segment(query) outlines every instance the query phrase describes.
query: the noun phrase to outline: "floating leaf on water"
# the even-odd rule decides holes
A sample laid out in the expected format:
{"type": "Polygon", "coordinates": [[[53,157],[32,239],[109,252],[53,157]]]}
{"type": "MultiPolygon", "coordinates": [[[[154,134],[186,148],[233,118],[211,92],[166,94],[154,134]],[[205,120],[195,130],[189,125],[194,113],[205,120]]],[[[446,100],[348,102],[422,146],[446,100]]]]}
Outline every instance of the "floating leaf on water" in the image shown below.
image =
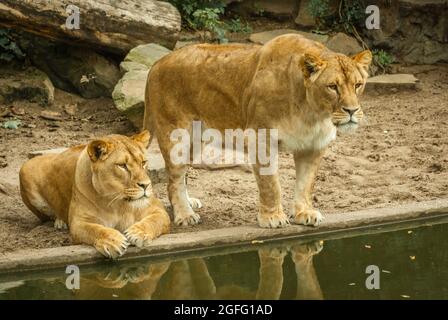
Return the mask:
{"type": "Polygon", "coordinates": [[[357,284],[355,283],[350,283],[347,285],[351,286],[355,286],[357,284]]]}
{"type": "Polygon", "coordinates": [[[382,270],[383,273],[391,274],[391,271],[386,270],[382,270]]]}
{"type": "Polygon", "coordinates": [[[406,232],[409,234],[412,234],[413,232],[414,231],[410,230],[406,232]]]}
{"type": "Polygon", "coordinates": [[[250,243],[254,244],[258,244],[263,243],[265,242],[262,240],[254,240],[250,243]]]}
{"type": "Polygon", "coordinates": [[[416,258],[416,256],[410,256],[408,257],[412,260],[415,260],[416,258]]]}
{"type": "Polygon", "coordinates": [[[19,129],[17,128],[21,125],[21,121],[19,120],[8,120],[10,121],[6,121],[3,126],[5,127],[3,128],[10,129],[19,129]]]}
{"type": "Polygon", "coordinates": [[[371,249],[371,245],[365,245],[364,247],[368,249],[371,249]]]}
{"type": "Polygon", "coordinates": [[[408,295],[401,295],[402,299],[403,298],[409,299],[411,297],[408,295]]]}

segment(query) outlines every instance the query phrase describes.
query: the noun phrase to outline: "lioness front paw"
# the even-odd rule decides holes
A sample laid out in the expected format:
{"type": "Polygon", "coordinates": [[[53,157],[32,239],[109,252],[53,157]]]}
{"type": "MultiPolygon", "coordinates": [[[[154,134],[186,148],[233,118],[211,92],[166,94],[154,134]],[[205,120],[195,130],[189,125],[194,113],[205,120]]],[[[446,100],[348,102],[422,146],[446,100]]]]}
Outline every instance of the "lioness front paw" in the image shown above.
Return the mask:
{"type": "Polygon", "coordinates": [[[151,242],[156,236],[154,234],[146,232],[145,228],[137,223],[128,228],[124,233],[127,238],[131,244],[141,248],[148,246],[151,242]]]}
{"type": "Polygon", "coordinates": [[[121,256],[125,253],[129,243],[125,236],[116,230],[112,229],[102,238],[100,238],[95,241],[94,246],[100,253],[109,258],[115,259],[121,256]]]}
{"type": "Polygon", "coordinates": [[[296,245],[291,248],[291,253],[293,261],[293,262],[297,263],[302,262],[308,262],[313,256],[318,254],[323,250],[323,246],[324,242],[322,241],[314,241],[316,242],[311,242],[306,244],[296,245]]]}
{"type": "Polygon", "coordinates": [[[301,205],[296,205],[295,208],[295,213],[291,218],[292,222],[296,224],[308,225],[316,227],[321,223],[324,218],[320,212],[320,211],[311,208],[307,208],[301,205]]]}
{"type": "Polygon", "coordinates": [[[195,225],[200,223],[201,222],[201,218],[200,217],[197,213],[191,212],[192,213],[179,214],[175,214],[175,216],[174,223],[178,226],[182,226],[195,225]]]}
{"type": "Polygon", "coordinates": [[[280,247],[279,248],[273,247],[275,248],[262,248],[258,250],[258,252],[260,260],[263,259],[271,259],[283,261],[284,257],[286,256],[288,252],[287,249],[280,247]]]}
{"type": "Polygon", "coordinates": [[[290,223],[288,218],[281,208],[272,212],[260,212],[257,217],[258,222],[260,227],[265,228],[282,228],[286,227],[291,224],[290,223]]]}

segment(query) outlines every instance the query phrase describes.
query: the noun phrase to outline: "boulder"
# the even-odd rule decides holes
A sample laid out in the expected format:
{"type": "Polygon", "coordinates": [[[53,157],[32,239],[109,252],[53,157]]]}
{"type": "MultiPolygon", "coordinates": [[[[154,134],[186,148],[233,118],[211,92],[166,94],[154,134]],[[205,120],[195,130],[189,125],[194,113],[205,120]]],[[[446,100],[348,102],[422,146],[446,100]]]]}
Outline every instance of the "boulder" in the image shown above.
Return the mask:
{"type": "Polygon", "coordinates": [[[279,29],[275,30],[250,34],[249,40],[254,43],[260,44],[264,44],[278,36],[286,34],[298,34],[303,36],[309,39],[320,42],[324,44],[327,42],[329,37],[326,35],[322,35],[300,31],[292,29],[279,29]]]}
{"type": "Polygon", "coordinates": [[[137,63],[145,65],[149,70],[155,62],[171,52],[170,50],[164,47],[153,43],[142,45],[135,47],[128,53],[124,60],[126,62],[132,62],[137,63]]]}
{"type": "Polygon", "coordinates": [[[33,64],[48,75],[55,86],[62,90],[78,94],[85,98],[110,97],[114,87],[120,78],[121,74],[117,64],[113,59],[98,53],[88,48],[82,48],[71,46],[58,42],[51,41],[44,38],[21,32],[16,35],[19,45],[33,64]]]}
{"type": "Polygon", "coordinates": [[[346,55],[351,56],[363,51],[363,48],[354,37],[349,36],[343,33],[338,33],[331,37],[325,45],[331,50],[335,52],[342,53],[346,55]]]}
{"type": "Polygon", "coordinates": [[[154,63],[171,52],[171,51],[159,45],[151,43],[152,44],[141,45],[131,50],[120,65],[121,70],[126,72],[115,88],[112,95],[116,108],[124,113],[129,120],[138,128],[142,127],[143,116],[144,112],[144,98],[148,72],[154,63]]]}
{"type": "Polygon", "coordinates": [[[144,100],[146,83],[149,69],[145,70],[133,70],[126,73],[116,86],[112,94],[115,106],[120,111],[138,128],[142,128],[144,109],[144,100]]]}
{"type": "Polygon", "coordinates": [[[2,0],[0,7],[0,24],[4,26],[18,28],[53,39],[57,39],[70,44],[74,43],[120,54],[125,54],[131,49],[141,44],[152,42],[159,43],[170,48],[174,46],[181,28],[181,17],[178,11],[174,6],[167,2],[151,0],[128,0],[124,1],[100,0],[36,0],[32,1],[26,0],[2,0]],[[73,23],[75,12],[79,13],[79,26],[73,23]]]}
{"type": "Polygon", "coordinates": [[[43,106],[47,106],[52,104],[54,100],[54,87],[52,83],[45,73],[33,67],[30,67],[23,71],[8,69],[2,69],[0,72],[0,103],[10,103],[16,100],[25,100],[37,103],[43,106]]]}
{"type": "Polygon", "coordinates": [[[314,18],[310,13],[308,9],[309,1],[310,0],[301,0],[299,10],[296,18],[295,21],[296,24],[302,27],[309,28],[313,28],[317,26],[314,18]]]}
{"type": "Polygon", "coordinates": [[[419,81],[414,75],[410,74],[386,74],[368,78],[366,86],[366,92],[377,91],[383,92],[384,91],[411,90],[417,90],[419,81]]]}
{"type": "Polygon", "coordinates": [[[149,68],[145,65],[140,63],[129,61],[124,61],[120,63],[120,70],[123,76],[126,72],[133,71],[146,70],[149,68]]]}

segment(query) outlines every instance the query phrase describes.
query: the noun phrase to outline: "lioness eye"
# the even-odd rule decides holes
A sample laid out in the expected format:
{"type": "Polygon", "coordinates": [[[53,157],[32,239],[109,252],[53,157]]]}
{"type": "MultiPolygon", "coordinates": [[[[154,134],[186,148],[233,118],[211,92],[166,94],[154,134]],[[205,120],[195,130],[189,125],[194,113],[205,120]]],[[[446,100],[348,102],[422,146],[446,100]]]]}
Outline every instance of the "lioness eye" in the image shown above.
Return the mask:
{"type": "Polygon", "coordinates": [[[126,171],[128,171],[128,168],[126,164],[117,164],[117,166],[126,171]]]}
{"type": "Polygon", "coordinates": [[[356,89],[359,89],[362,85],[362,83],[357,83],[355,86],[356,89]]]}
{"type": "Polygon", "coordinates": [[[146,160],[142,162],[142,167],[145,168],[146,168],[147,164],[147,161],[146,160]]]}
{"type": "Polygon", "coordinates": [[[334,84],[330,85],[329,84],[328,88],[333,91],[338,92],[338,86],[334,84]]]}

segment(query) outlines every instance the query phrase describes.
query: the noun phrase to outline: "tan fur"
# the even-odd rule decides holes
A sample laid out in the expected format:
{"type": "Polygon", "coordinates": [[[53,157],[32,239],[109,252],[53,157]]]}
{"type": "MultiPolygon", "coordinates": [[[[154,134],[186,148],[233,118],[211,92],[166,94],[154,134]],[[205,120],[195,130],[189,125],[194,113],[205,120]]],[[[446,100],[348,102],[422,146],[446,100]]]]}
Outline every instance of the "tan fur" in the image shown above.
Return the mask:
{"type": "Polygon", "coordinates": [[[42,220],[55,220],[55,226],[68,225],[73,242],[92,245],[106,257],[117,258],[123,254],[130,243],[140,247],[146,246],[153,239],[169,231],[170,221],[162,203],[152,193],[151,182],[147,174],[145,154],[149,143],[149,133],[145,131],[130,138],[119,135],[112,135],[93,141],[88,144],[71,148],[61,154],[40,156],[27,161],[20,170],[20,183],[22,199],[30,210],[42,220]]]}
{"type": "MultiPolygon", "coordinates": [[[[319,161],[325,149],[335,137],[337,129],[343,132],[354,129],[363,116],[358,99],[364,88],[367,77],[367,71],[373,55],[367,50],[352,58],[332,52],[320,44],[298,35],[284,35],[274,39],[263,46],[234,44],[230,45],[212,45],[204,44],[185,47],[166,56],[154,65],[148,77],[144,126],[156,134],[166,164],[169,177],[168,194],[174,209],[175,223],[183,225],[199,223],[199,217],[192,209],[188,201],[185,183],[186,165],[174,165],[170,159],[170,151],[174,143],[170,139],[171,131],[180,128],[190,129],[193,120],[200,120],[208,127],[223,131],[227,129],[278,129],[280,146],[294,154],[297,176],[295,201],[291,215],[294,222],[307,225],[318,225],[323,217],[311,205],[311,191],[319,161]]],[[[263,227],[283,227],[289,223],[281,205],[281,191],[277,175],[259,175],[260,166],[256,164],[254,168],[260,194],[259,224],[263,227]]]]}

